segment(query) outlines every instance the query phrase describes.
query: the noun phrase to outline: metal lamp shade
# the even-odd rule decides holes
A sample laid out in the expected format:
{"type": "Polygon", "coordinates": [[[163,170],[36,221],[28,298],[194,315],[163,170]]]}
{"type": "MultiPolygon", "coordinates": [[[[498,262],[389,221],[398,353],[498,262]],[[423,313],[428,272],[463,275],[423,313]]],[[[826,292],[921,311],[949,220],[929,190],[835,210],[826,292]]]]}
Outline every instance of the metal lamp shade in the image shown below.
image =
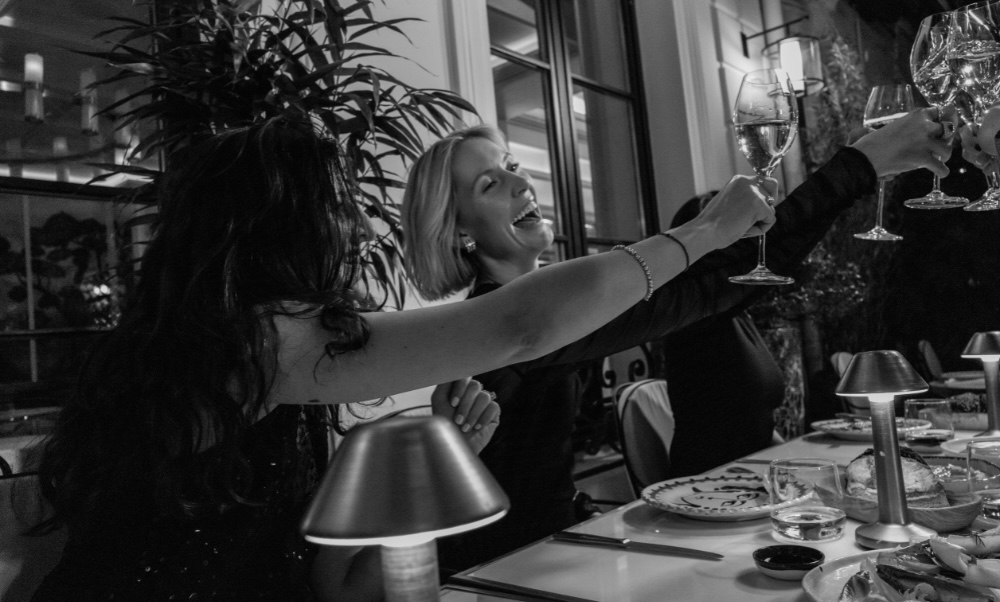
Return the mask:
{"type": "Polygon", "coordinates": [[[357,427],[345,439],[333,458],[303,520],[302,531],[307,540],[326,545],[404,544],[416,535],[427,539],[478,528],[502,517],[509,508],[509,500],[493,477],[464,441],[458,429],[442,416],[396,418],[357,427]]]}
{"type": "Polygon", "coordinates": [[[929,388],[927,384],[899,352],[888,350],[862,352],[855,354],[845,371],[836,388],[836,394],[846,396],[863,396],[885,394],[910,394],[924,392],[929,388]]]}
{"type": "Polygon", "coordinates": [[[966,346],[961,355],[967,358],[976,358],[984,356],[1000,356],[1000,331],[992,331],[975,333],[966,346]]]}

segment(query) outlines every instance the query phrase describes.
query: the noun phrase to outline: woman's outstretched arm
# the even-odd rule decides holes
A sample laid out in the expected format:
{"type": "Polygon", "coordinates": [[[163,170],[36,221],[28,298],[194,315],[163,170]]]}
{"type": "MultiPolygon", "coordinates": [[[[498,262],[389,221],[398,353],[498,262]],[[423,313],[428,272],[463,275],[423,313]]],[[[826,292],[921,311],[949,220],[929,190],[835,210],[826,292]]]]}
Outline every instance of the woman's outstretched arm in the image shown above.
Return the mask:
{"type": "MultiPolygon", "coordinates": [[[[636,258],[625,252],[615,251],[564,262],[520,277],[493,294],[465,302],[407,311],[365,314],[371,337],[362,349],[330,358],[324,351],[331,334],[320,326],[316,315],[273,317],[279,336],[278,372],[269,398],[275,403],[342,403],[370,399],[451,380],[538,357],[566,345],[606,323],[684,270],[688,261],[680,244],[663,236],[655,236],[630,246],[644,261],[649,272],[648,278],[636,258]]],[[[750,178],[736,176],[696,219],[673,231],[693,261],[715,249],[725,247],[745,236],[756,235],[770,227],[775,216],[750,178]]]]}

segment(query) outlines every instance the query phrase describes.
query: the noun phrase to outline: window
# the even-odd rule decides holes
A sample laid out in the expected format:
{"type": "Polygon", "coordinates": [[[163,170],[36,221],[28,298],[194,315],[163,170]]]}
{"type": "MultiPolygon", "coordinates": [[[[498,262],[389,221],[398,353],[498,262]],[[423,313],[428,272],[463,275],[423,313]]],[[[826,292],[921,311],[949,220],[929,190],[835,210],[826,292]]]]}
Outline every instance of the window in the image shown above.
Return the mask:
{"type": "Polygon", "coordinates": [[[638,240],[651,233],[658,225],[652,186],[632,4],[625,0],[488,0],[487,8],[498,127],[506,134],[511,150],[535,181],[536,195],[544,216],[552,222],[557,242],[542,261],[554,261],[606,250],[614,245],[638,240]]]}
{"type": "Polygon", "coordinates": [[[88,185],[92,178],[106,171],[98,165],[128,162],[156,166],[156,157],[141,158],[133,153],[143,132],[106,118],[94,118],[95,112],[130,96],[127,85],[105,85],[94,91],[86,86],[114,73],[105,59],[89,56],[85,52],[107,52],[111,45],[93,36],[116,25],[112,17],[143,18],[150,5],[107,0],[48,0],[42,1],[0,0],[0,189],[0,415],[25,400],[53,406],[63,400],[57,396],[40,401],[31,396],[49,385],[71,381],[84,351],[99,331],[115,323],[119,290],[112,290],[104,280],[106,272],[128,256],[120,225],[130,216],[122,213],[122,206],[112,201],[126,188],[140,183],[122,174],[88,185]]]}

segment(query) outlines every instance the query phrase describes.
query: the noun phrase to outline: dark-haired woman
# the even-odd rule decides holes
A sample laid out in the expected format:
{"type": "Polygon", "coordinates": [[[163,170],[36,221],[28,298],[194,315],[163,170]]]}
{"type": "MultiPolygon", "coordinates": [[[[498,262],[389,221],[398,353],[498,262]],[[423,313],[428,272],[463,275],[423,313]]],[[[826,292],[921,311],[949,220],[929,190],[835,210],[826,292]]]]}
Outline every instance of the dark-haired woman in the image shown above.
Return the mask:
{"type": "MultiPolygon", "coordinates": [[[[691,269],[599,330],[551,354],[486,373],[477,373],[476,379],[496,394],[504,416],[493,438],[480,455],[511,499],[511,511],[501,520],[485,528],[438,541],[442,567],[460,570],[508,552],[579,521],[574,512],[573,458],[570,438],[579,402],[579,379],[575,374],[582,364],[634,346],[735,306],[760,287],[730,284],[726,277],[751,270],[756,260],[756,241],[745,241],[709,255],[691,254],[691,269]]],[[[536,275],[540,256],[553,242],[553,233],[538,209],[531,178],[508,150],[504,138],[494,127],[479,126],[457,132],[435,143],[412,167],[403,203],[407,267],[419,291],[428,299],[438,299],[471,288],[470,302],[491,297],[529,275],[536,275]]],[[[861,140],[841,152],[789,196],[778,209],[779,219],[768,239],[768,264],[775,270],[787,270],[803,259],[840,213],[873,187],[877,177],[923,167],[947,174],[942,158],[951,154],[935,109],[922,109],[861,140]]],[[[672,236],[700,221],[696,220],[669,231],[672,236]]],[[[728,185],[711,203],[729,197],[728,185]]]]}
{"type": "Polygon", "coordinates": [[[142,260],[141,278],[127,299],[119,325],[96,346],[83,368],[76,394],[64,409],[39,467],[43,491],[56,512],[49,526],[68,525],[69,538],[61,561],[37,591],[34,600],[245,600],[378,599],[378,573],[364,552],[358,556],[306,546],[296,528],[303,508],[326,461],[330,404],[361,401],[457,379],[548,354],[610,320],[685,269],[680,240],[692,259],[769,228],[774,214],[749,178],[738,179],[693,223],[675,231],[676,241],[657,236],[622,250],[573,261],[520,280],[496,294],[471,302],[402,312],[373,312],[357,293],[360,245],[369,230],[345,175],[336,144],[317,135],[309,126],[279,119],[213,136],[172,161],[159,188],[159,219],[142,260]]]}

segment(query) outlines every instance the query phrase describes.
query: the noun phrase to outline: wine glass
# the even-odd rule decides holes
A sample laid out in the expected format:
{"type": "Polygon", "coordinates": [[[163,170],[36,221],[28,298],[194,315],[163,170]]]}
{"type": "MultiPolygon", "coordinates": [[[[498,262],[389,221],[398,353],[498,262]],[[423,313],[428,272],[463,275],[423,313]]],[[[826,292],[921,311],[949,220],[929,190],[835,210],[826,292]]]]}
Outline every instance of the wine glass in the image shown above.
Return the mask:
{"type": "MultiPolygon", "coordinates": [[[[951,71],[947,58],[947,44],[953,13],[945,12],[928,16],[921,21],[910,55],[911,72],[917,88],[928,102],[940,110],[953,101],[957,90],[956,78],[951,71]]],[[[940,188],[940,177],[935,174],[932,192],[922,197],[906,200],[904,206],[920,209],[938,209],[964,206],[970,204],[968,199],[945,194],[940,188]]]]}
{"type": "MultiPolygon", "coordinates": [[[[864,113],[863,126],[871,130],[877,130],[905,115],[913,109],[914,103],[911,89],[908,84],[875,85],[871,92],[864,113]]],[[[883,210],[886,184],[892,177],[884,177],[879,179],[878,201],[876,212],[876,225],[868,232],[853,234],[856,238],[875,241],[895,241],[902,240],[901,236],[888,232],[882,225],[883,210]]]]}
{"type": "MultiPolygon", "coordinates": [[[[735,104],[733,117],[736,139],[739,147],[756,174],[761,192],[766,195],[768,204],[773,205],[774,201],[763,186],[763,180],[769,176],[789,149],[795,137],[798,125],[798,109],[794,91],[788,74],[780,69],[763,69],[747,73],[742,80],[735,104]]],[[[757,266],[749,273],[729,278],[731,282],[760,285],[776,285],[793,283],[794,279],[773,273],[765,265],[765,239],[762,234],[759,238],[757,266]]]]}
{"type": "MultiPolygon", "coordinates": [[[[947,42],[947,59],[956,79],[956,85],[971,97],[973,122],[979,126],[987,109],[1000,99],[1000,9],[1000,4],[993,2],[981,2],[954,11],[947,42]]],[[[1000,210],[1000,186],[998,180],[999,162],[994,156],[992,169],[987,175],[990,186],[982,198],[964,207],[968,211],[1000,210]]]]}

